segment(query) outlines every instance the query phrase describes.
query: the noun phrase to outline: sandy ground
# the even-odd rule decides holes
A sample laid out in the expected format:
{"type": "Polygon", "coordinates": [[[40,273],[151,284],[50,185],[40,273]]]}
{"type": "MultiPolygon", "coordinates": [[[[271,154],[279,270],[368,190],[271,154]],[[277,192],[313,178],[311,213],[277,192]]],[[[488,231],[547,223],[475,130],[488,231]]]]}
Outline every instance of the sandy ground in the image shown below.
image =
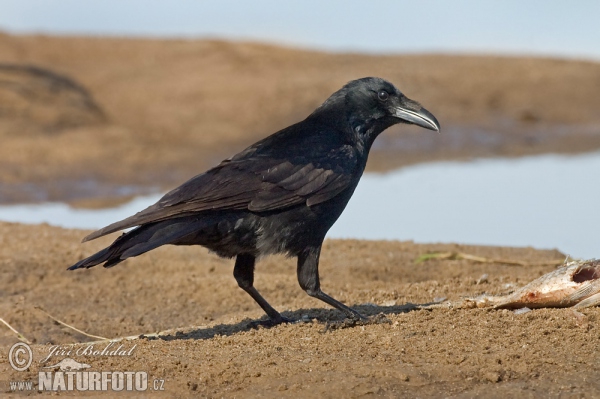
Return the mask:
{"type": "Polygon", "coordinates": [[[294,260],[275,257],[265,258],[257,267],[256,287],[286,316],[302,322],[269,328],[252,329],[250,322],[263,316],[260,309],[236,284],[232,276],[232,261],[222,260],[200,248],[164,247],[111,269],[97,268],[67,273],[66,267],[109,242],[111,237],[81,246],[79,239],[87,232],[50,227],[0,223],[1,316],[33,343],[34,363],[24,373],[12,370],[4,355],[18,339],[5,327],[0,328],[0,356],[1,390],[8,392],[8,381],[35,380],[42,366],[56,363],[66,356],[55,356],[43,365],[38,362],[49,355],[52,345],[95,341],[53,321],[36,307],[40,307],[51,315],[90,334],[112,338],[179,328],[161,339],[140,339],[123,343],[132,355],[118,358],[106,356],[70,356],[91,366],[90,371],[146,371],[153,380],[164,379],[164,395],[172,397],[199,395],[210,397],[500,397],[599,397],[600,354],[599,307],[582,311],[583,317],[570,309],[540,309],[519,316],[508,310],[470,309],[415,310],[411,304],[424,304],[442,296],[454,300],[483,293],[506,293],[553,269],[552,265],[527,267],[433,259],[416,265],[415,258],[430,251],[458,250],[481,256],[539,262],[564,259],[558,251],[440,244],[420,245],[409,242],[330,240],[325,243],[321,264],[323,290],[368,315],[385,314],[392,324],[371,325],[324,332],[327,321],[341,320],[343,315],[307,295],[296,285],[294,260]],[[476,283],[483,274],[488,274],[487,282],[476,283]]]}
{"type": "Polygon", "coordinates": [[[0,199],[1,203],[52,200],[79,201],[79,205],[94,206],[88,199],[126,197],[133,194],[171,188],[277,130],[303,119],[332,93],[348,81],[362,76],[381,76],[395,83],[406,95],[421,102],[436,115],[443,129],[441,134],[405,126],[389,129],[376,141],[367,170],[383,170],[418,162],[491,156],[514,156],[552,152],[570,153],[600,149],[600,65],[596,63],[543,59],[425,55],[415,56],[370,56],[354,54],[331,54],[248,43],[193,40],[160,40],[20,36],[0,35],[0,199]]]}
{"type": "MultiPolygon", "coordinates": [[[[122,344],[132,354],[119,357],[85,355],[69,356],[91,366],[90,371],[146,371],[151,383],[164,379],[163,396],[248,397],[600,397],[599,307],[578,313],[570,309],[542,309],[519,315],[507,310],[471,309],[416,310],[414,305],[481,294],[506,293],[551,270],[553,266],[511,266],[459,260],[432,260],[416,264],[417,256],[432,251],[460,251],[482,256],[538,263],[565,259],[559,251],[441,244],[329,240],[325,243],[320,265],[323,290],[368,315],[385,314],[391,323],[325,331],[326,323],[343,319],[341,314],[307,295],[297,286],[294,260],[269,256],[257,266],[256,286],[273,305],[298,323],[255,329],[250,322],[263,316],[259,308],[234,282],[231,261],[220,259],[201,248],[164,247],[108,270],[100,268],[67,273],[67,266],[110,243],[111,237],[80,245],[84,231],[0,223],[0,316],[32,342],[34,362],[27,371],[17,372],[9,365],[6,354],[17,339],[12,331],[0,324],[0,392],[10,397],[9,381],[37,381],[38,371],[68,356],[56,356],[40,365],[53,346],[75,344],[74,351],[94,339],[54,322],[48,314],[87,333],[112,338],[173,330],[159,339],[142,338],[122,344]]],[[[373,56],[311,52],[256,44],[209,41],[109,39],[0,35],[0,203],[58,200],[94,207],[144,192],[170,188],[270,133],[300,120],[348,80],[372,74],[390,79],[410,97],[420,101],[442,122],[442,134],[404,127],[384,132],[374,147],[368,168],[373,171],[434,160],[560,152],[567,153],[600,150],[600,64],[546,59],[451,56],[373,56]]],[[[146,397],[149,391],[129,395],[146,397]]]]}

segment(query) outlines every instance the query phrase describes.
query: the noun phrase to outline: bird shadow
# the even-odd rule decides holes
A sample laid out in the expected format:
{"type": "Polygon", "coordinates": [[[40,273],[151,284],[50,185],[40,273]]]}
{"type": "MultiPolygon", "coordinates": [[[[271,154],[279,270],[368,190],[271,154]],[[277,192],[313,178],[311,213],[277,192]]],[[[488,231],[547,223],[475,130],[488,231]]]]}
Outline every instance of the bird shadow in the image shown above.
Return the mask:
{"type": "MultiPolygon", "coordinates": [[[[216,336],[230,336],[239,333],[257,329],[270,328],[268,319],[266,316],[258,320],[246,319],[234,324],[220,324],[206,328],[193,328],[189,331],[174,331],[163,334],[150,336],[140,336],[139,338],[151,340],[162,340],[166,341],[179,340],[204,340],[213,338],[216,336]]],[[[324,327],[323,332],[329,331],[330,324],[337,324],[342,323],[346,320],[343,314],[337,310],[333,309],[323,309],[314,308],[310,309],[300,309],[293,311],[288,311],[282,312],[282,316],[290,321],[291,324],[320,324],[324,327]]],[[[363,315],[370,319],[378,317],[388,321],[384,316],[406,313],[419,309],[432,304],[433,303],[419,304],[408,303],[403,305],[382,306],[367,304],[353,306],[353,308],[363,315]]],[[[365,324],[380,324],[378,322],[365,324]]]]}

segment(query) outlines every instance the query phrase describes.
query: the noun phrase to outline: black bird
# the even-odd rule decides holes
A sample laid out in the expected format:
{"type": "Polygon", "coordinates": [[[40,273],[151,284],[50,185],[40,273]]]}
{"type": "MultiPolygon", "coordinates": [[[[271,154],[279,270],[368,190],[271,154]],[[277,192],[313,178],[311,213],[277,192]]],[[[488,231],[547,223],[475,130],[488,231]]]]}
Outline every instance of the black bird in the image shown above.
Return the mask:
{"type": "Polygon", "coordinates": [[[336,92],[304,120],[288,127],[256,143],[204,173],[198,175],[166,194],[155,204],[130,217],[112,224],[85,237],[84,242],[121,230],[137,226],[119,237],[108,247],[68,268],[88,268],[103,263],[105,267],[112,267],[128,258],[140,255],[165,244],[182,245],[201,245],[223,257],[236,259],[233,274],[238,284],[260,305],[274,324],[286,321],[259,293],[253,286],[255,262],[261,256],[279,253],[297,257],[297,275],[300,286],[310,295],[338,309],[354,320],[364,319],[359,313],[321,291],[318,270],[320,251],[326,233],[341,214],[352,195],[364,171],[370,149],[377,136],[390,126],[400,123],[414,124],[437,132],[441,128],[435,117],[418,103],[406,97],[390,83],[380,78],[370,77],[352,81],[336,92]]]}

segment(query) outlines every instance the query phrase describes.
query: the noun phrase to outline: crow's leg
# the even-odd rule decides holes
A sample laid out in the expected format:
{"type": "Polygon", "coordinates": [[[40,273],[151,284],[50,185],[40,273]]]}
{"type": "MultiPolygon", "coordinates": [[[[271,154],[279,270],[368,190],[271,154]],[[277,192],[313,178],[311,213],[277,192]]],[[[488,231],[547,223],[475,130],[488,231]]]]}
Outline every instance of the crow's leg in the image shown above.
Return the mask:
{"type": "Polygon", "coordinates": [[[260,294],[253,286],[254,279],[255,257],[251,255],[243,254],[239,254],[236,258],[233,274],[239,286],[251,296],[260,306],[266,313],[274,324],[276,324],[289,321],[282,317],[260,294]]]}
{"type": "Polygon", "coordinates": [[[301,252],[298,257],[297,274],[299,283],[301,287],[309,295],[319,299],[343,312],[349,318],[355,320],[365,320],[365,317],[356,311],[338,301],[321,291],[319,278],[318,267],[321,246],[317,247],[310,247],[301,252]]]}

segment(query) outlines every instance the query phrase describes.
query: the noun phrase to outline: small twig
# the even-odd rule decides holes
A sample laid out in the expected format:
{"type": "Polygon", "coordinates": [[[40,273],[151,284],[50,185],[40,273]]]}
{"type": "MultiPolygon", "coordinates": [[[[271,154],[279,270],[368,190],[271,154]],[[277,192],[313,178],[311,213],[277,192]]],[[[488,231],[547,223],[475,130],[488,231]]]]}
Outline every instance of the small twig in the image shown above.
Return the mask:
{"type": "MultiPolygon", "coordinates": [[[[192,326],[163,330],[158,332],[152,333],[144,333],[136,335],[127,336],[119,337],[111,339],[107,339],[112,342],[127,341],[135,340],[143,338],[159,338],[159,337],[172,334],[182,330],[196,330],[209,328],[206,324],[201,326],[192,326]]],[[[98,343],[108,340],[106,339],[102,340],[104,341],[99,341],[89,342],[87,343],[98,343]]]]}
{"type": "Polygon", "coordinates": [[[35,308],[42,312],[50,318],[56,322],[77,332],[86,336],[102,340],[110,340],[107,338],[87,333],[58,319],[51,315],[40,307],[39,306],[35,306],[35,308]]]}
{"type": "Polygon", "coordinates": [[[24,335],[19,332],[3,319],[1,318],[0,317],[0,322],[1,322],[5,325],[12,331],[17,335],[18,339],[28,344],[32,344],[24,335]]]}
{"type": "Polygon", "coordinates": [[[460,252],[438,252],[434,253],[430,253],[421,255],[415,260],[415,263],[420,263],[427,260],[434,259],[438,259],[459,260],[463,259],[481,263],[500,263],[510,265],[529,267],[534,266],[557,266],[563,264],[563,260],[558,260],[543,262],[539,262],[535,263],[523,261],[511,260],[495,258],[488,258],[460,252]]]}

